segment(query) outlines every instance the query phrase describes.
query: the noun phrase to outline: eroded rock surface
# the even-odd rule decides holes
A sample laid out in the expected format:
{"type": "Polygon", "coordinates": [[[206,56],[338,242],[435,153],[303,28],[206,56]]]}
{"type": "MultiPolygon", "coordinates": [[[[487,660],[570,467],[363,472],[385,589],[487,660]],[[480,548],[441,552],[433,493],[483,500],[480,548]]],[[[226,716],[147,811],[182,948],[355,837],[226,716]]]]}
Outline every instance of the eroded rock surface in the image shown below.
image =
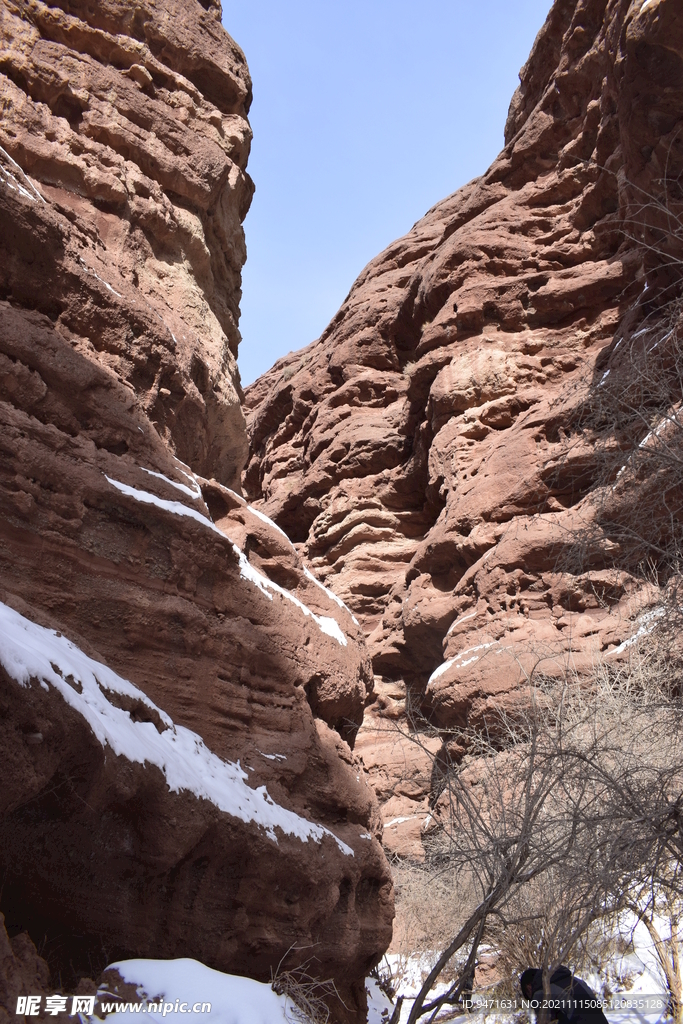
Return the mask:
{"type": "MultiPolygon", "coordinates": [[[[493,701],[513,706],[531,670],[554,674],[621,651],[656,596],[628,571],[613,571],[613,543],[600,535],[575,566],[567,564],[579,530],[594,520],[588,493],[603,470],[600,451],[580,421],[587,383],[598,383],[617,360],[618,339],[663,306],[673,270],[662,257],[675,241],[665,213],[680,210],[679,176],[683,167],[683,25],[677,0],[556,0],[536,41],[509,110],[503,151],[487,172],[439,204],[364,269],[321,339],[280,361],[246,391],[251,456],[244,477],[246,493],[293,538],[327,584],[348,603],[366,629],[376,678],[375,695],[359,740],[385,803],[384,820],[407,831],[405,850],[414,851],[416,825],[427,813],[427,794],[409,758],[377,752],[400,741],[377,731],[417,710],[439,727],[480,725],[493,701]],[[387,786],[387,763],[397,766],[387,786]]],[[[423,752],[422,772],[429,776],[430,757],[423,752]]]]}
{"type": "Polygon", "coordinates": [[[3,2],[0,6],[0,547],[1,907],[12,937],[27,931],[64,987],[97,973],[114,958],[192,956],[215,968],[266,980],[290,948],[323,977],[334,977],[348,1009],[333,1007],[338,1019],[364,1019],[364,976],[390,942],[393,903],[376,800],[352,747],[374,679],[360,629],[349,611],[319,585],[285,536],[237,493],[248,446],[236,363],[244,219],[253,189],[248,175],[250,78],[243,54],[221,26],[219,6],[211,1],[3,2]]]}
{"type": "Polygon", "coordinates": [[[50,973],[46,962],[37,953],[35,946],[26,932],[19,933],[10,940],[4,925],[4,918],[0,914],[0,1021],[5,1024],[16,1019],[17,997],[29,995],[38,995],[42,996],[50,991],[50,973]]]}
{"type": "Polygon", "coordinates": [[[5,197],[27,198],[27,207],[17,224],[12,203],[3,204],[0,296],[14,303],[38,309],[71,335],[72,344],[113,371],[134,390],[145,411],[182,460],[227,484],[238,480],[246,450],[236,370],[241,269],[246,256],[242,226],[254,188],[245,170],[251,137],[247,116],[252,87],[244,56],[221,27],[219,7],[187,2],[95,5],[74,0],[49,5],[36,0],[2,0],[2,108],[0,169],[5,197]]]}

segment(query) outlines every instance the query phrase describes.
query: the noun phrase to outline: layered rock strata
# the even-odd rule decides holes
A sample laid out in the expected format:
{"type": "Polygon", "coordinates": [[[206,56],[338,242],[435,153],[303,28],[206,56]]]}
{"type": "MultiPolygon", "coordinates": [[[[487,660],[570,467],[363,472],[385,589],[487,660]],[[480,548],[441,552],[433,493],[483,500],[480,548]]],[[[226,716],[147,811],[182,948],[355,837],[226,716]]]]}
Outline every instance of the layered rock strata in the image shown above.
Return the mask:
{"type": "Polygon", "coordinates": [[[669,315],[675,273],[680,268],[679,185],[683,164],[683,26],[677,0],[556,0],[523,68],[505,128],[505,148],[487,172],[444,200],[365,268],[321,339],[280,361],[245,393],[251,456],[243,479],[248,496],[289,533],[319,574],[356,614],[367,633],[375,674],[375,694],[359,742],[384,804],[385,843],[420,856],[420,830],[429,806],[431,755],[408,753],[399,735],[381,732],[392,719],[404,724],[416,712],[440,728],[481,726],[488,709],[501,702],[513,706],[531,674],[577,670],[624,651],[657,594],[640,584],[630,569],[614,570],[615,542],[597,524],[589,492],[604,473],[604,454],[584,420],[586,396],[619,362],[619,340],[669,315]],[[590,548],[570,565],[580,531],[591,534],[590,548]]]}
{"type": "Polygon", "coordinates": [[[267,980],[283,956],[285,968],[303,958],[314,975],[334,978],[346,1005],[332,1008],[338,1019],[364,1019],[364,976],[386,947],[391,934],[392,892],[375,798],[352,747],[373,680],[360,629],[349,611],[317,582],[281,530],[237,493],[248,446],[236,363],[244,219],[253,189],[248,175],[250,78],[243,55],[221,26],[218,4],[185,0],[129,4],[3,0],[0,12],[0,678],[1,682],[0,903],[12,942],[27,932],[62,985],[72,987],[116,958],[192,956],[215,968],[267,980]]]}

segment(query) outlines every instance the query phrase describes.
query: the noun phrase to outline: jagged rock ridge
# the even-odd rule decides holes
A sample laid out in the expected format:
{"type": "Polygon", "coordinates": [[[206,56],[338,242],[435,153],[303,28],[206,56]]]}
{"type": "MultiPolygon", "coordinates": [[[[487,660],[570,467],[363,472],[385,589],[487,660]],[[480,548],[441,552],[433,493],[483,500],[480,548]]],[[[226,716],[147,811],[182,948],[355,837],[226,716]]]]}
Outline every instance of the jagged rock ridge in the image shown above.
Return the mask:
{"type": "Polygon", "coordinates": [[[243,479],[248,496],[290,534],[328,584],[354,611],[366,630],[375,673],[375,697],[358,743],[374,775],[386,822],[402,818],[384,834],[389,845],[418,854],[429,789],[427,760],[417,766],[395,735],[377,734],[378,717],[402,719],[410,706],[428,715],[437,726],[480,724],[492,702],[517,700],[519,686],[534,665],[549,673],[584,664],[617,648],[635,631],[634,619],[653,597],[629,572],[613,572],[609,536],[603,535],[579,568],[561,569],[580,523],[591,518],[588,494],[601,471],[600,456],[588,431],[578,429],[585,382],[601,380],[625,325],[652,314],[667,282],[658,253],[667,243],[666,217],[642,213],[650,196],[662,205],[679,202],[676,183],[683,168],[683,25],[676,0],[556,0],[523,68],[505,128],[505,148],[487,172],[444,200],[365,268],[319,341],[281,360],[245,392],[251,456],[243,479]]]}

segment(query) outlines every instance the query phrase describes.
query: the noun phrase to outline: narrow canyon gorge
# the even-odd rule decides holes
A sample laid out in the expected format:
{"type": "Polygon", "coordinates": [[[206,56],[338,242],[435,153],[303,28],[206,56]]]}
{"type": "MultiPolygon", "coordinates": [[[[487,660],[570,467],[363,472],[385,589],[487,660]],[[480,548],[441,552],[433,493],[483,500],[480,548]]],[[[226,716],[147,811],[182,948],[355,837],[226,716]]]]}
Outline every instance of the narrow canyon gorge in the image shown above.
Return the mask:
{"type": "Polygon", "coordinates": [[[683,24],[679,0],[554,0],[512,97],[501,154],[484,174],[439,203],[363,270],[321,338],[284,358],[243,392],[238,369],[244,222],[255,189],[249,175],[251,79],[245,55],[223,26],[220,0],[0,0],[0,913],[0,1022],[13,1019],[18,995],[90,990],[113,960],[191,957],[216,970],[268,982],[281,964],[333,980],[340,998],[329,1004],[336,1024],[364,1024],[367,1011],[365,980],[391,943],[394,899],[390,857],[421,861],[436,820],[430,767],[452,729],[476,729],[523,701],[530,677],[588,673],[598,658],[622,659],[663,598],[609,526],[638,504],[637,486],[611,485],[609,515],[594,500],[617,429],[590,416],[598,393],[617,406],[631,341],[645,325],[664,341],[683,262],[683,238],[670,224],[683,214],[683,24]],[[421,746],[409,739],[428,723],[421,746]]]}

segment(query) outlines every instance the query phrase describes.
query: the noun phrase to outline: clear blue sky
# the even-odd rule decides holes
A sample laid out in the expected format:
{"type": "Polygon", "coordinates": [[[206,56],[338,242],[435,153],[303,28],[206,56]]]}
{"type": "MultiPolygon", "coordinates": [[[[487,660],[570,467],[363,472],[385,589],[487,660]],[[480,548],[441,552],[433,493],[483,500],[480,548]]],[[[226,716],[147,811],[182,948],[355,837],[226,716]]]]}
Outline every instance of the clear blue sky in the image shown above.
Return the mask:
{"type": "Polygon", "coordinates": [[[552,3],[548,0],[223,0],[223,24],[244,51],[252,74],[254,99],[250,114],[254,137],[248,169],[257,188],[245,225],[248,257],[244,272],[239,363],[243,385],[249,384],[283,355],[316,339],[336,312],[363,266],[393,240],[403,234],[436,202],[485,170],[502,147],[504,122],[520,70],[552,3]]]}

